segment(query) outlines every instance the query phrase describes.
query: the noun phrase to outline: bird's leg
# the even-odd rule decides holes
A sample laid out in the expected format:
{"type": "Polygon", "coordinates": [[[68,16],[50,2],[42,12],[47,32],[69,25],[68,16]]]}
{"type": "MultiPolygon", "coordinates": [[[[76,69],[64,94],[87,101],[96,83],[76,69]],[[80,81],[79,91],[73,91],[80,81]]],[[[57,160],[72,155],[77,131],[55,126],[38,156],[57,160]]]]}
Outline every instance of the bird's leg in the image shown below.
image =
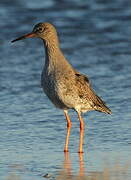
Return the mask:
{"type": "Polygon", "coordinates": [[[83,153],[83,147],[84,133],[84,121],[82,117],[80,112],[76,112],[78,113],[78,117],[80,122],[80,138],[79,145],[79,149],[78,153],[83,153]]]}
{"type": "Polygon", "coordinates": [[[68,111],[66,110],[64,110],[64,114],[66,118],[67,122],[67,134],[65,143],[64,152],[68,152],[68,148],[69,140],[70,132],[72,124],[70,118],[68,114],[68,111]]]}

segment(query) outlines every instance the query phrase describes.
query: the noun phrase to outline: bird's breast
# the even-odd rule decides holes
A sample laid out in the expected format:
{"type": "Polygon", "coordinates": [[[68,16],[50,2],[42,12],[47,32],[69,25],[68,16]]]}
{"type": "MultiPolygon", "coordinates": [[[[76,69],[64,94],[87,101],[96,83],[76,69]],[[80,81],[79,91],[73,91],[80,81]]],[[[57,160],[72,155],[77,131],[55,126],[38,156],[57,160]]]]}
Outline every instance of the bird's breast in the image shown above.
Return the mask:
{"type": "Polygon", "coordinates": [[[48,73],[43,71],[42,73],[41,80],[41,84],[43,89],[45,93],[55,106],[62,109],[68,108],[66,104],[64,102],[62,98],[61,92],[60,91],[62,83],[60,79],[60,78],[57,77],[55,73],[48,73]]]}

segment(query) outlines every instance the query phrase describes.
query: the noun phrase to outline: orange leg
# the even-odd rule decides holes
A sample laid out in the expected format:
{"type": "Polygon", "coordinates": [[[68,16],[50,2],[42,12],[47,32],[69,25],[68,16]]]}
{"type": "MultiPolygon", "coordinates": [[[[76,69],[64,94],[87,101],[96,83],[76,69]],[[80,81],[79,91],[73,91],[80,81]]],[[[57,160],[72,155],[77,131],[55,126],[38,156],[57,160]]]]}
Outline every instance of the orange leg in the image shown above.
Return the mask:
{"type": "Polygon", "coordinates": [[[69,140],[70,132],[72,124],[70,118],[68,114],[68,111],[66,110],[64,110],[64,114],[66,118],[67,122],[67,134],[65,143],[64,152],[68,152],[68,148],[69,140]]]}
{"type": "Polygon", "coordinates": [[[81,113],[80,112],[76,112],[78,113],[78,117],[80,122],[80,136],[79,149],[78,153],[83,153],[83,148],[84,134],[84,122],[82,116],[81,118],[81,113]]]}

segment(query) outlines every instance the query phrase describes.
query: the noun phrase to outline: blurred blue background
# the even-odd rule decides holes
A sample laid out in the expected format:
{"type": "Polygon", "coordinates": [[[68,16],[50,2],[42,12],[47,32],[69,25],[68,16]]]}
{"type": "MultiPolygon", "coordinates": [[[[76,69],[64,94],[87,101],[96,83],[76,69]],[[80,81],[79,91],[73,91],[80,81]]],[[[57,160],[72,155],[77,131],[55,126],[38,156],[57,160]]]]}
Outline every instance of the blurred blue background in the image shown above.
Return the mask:
{"type": "MultiPolygon", "coordinates": [[[[67,0],[47,0],[49,1],[39,0],[35,1],[31,0],[0,0],[0,51],[1,55],[0,62],[0,155],[0,175],[4,180],[10,173],[14,172],[21,175],[23,179],[43,179],[42,175],[48,172],[55,176],[61,170],[64,157],[63,152],[64,141],[66,133],[66,123],[62,111],[56,109],[49,101],[43,92],[40,86],[40,76],[44,62],[44,48],[41,39],[30,39],[11,44],[10,41],[26,33],[32,31],[34,25],[39,22],[49,22],[54,24],[57,29],[60,38],[61,46],[65,55],[71,64],[81,72],[88,75],[97,94],[103,98],[111,109],[113,113],[111,116],[96,112],[89,112],[84,115],[85,125],[84,161],[86,172],[93,171],[102,171],[105,163],[105,158],[111,166],[117,159],[122,166],[130,161],[131,151],[131,1],[127,0],[67,0]]],[[[73,161],[73,173],[76,174],[78,170],[78,158],[77,152],[79,141],[79,123],[75,112],[70,112],[73,124],[70,141],[70,154],[73,161]]]]}

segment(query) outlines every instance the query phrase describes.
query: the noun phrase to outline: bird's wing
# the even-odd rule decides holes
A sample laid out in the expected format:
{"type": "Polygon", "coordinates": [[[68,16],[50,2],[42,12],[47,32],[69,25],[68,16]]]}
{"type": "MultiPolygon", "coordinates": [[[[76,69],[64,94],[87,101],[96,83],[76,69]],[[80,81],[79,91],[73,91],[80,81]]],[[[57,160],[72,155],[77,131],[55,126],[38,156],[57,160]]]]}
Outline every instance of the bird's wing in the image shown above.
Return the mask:
{"type": "Polygon", "coordinates": [[[96,110],[108,113],[112,113],[111,112],[107,106],[106,105],[104,101],[102,101],[102,99],[98,96],[96,94],[92,88],[89,80],[87,76],[84,75],[79,73],[80,72],[76,72],[75,75],[76,80],[76,84],[78,88],[78,93],[80,98],[82,98],[82,100],[86,102],[86,101],[90,102],[91,106],[94,108],[96,108],[96,110]]]}

